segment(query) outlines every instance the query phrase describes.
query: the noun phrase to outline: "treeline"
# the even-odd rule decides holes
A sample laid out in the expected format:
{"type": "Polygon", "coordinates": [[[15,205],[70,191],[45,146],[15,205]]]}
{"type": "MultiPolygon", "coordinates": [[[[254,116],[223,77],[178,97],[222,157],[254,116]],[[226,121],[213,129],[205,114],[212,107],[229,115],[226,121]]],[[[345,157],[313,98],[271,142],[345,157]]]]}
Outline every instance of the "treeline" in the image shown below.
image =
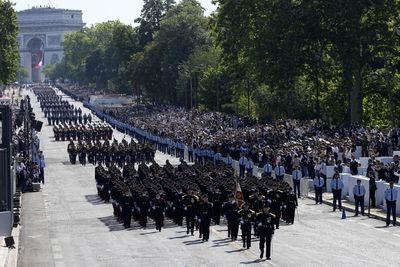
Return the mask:
{"type": "Polygon", "coordinates": [[[17,77],[17,73],[19,68],[19,56],[17,38],[18,31],[16,11],[15,10],[12,3],[10,1],[6,1],[0,0],[0,92],[3,86],[9,84],[16,81],[17,77]]]}
{"type": "Polygon", "coordinates": [[[276,0],[216,0],[217,10],[209,17],[205,17],[201,6],[196,0],[182,0],[178,4],[170,0],[145,0],[141,17],[135,20],[138,26],[133,27],[117,22],[102,23],[67,36],[64,43],[65,57],[55,68],[47,70],[51,79],[64,79],[92,87],[136,94],[143,101],[172,104],[189,108],[195,107],[252,116],[262,121],[269,121],[282,118],[319,119],[331,124],[360,123],[383,126],[398,125],[400,118],[399,55],[400,0],[361,0],[357,1],[341,0],[288,1],[276,0]]]}

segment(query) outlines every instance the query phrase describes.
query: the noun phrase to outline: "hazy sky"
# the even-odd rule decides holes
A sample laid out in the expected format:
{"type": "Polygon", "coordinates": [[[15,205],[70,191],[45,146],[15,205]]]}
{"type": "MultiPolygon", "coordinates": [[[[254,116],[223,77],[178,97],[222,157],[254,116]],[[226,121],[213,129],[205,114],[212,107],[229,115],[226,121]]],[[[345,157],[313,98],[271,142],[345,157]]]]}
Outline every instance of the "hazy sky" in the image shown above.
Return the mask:
{"type": "MultiPolygon", "coordinates": [[[[124,23],[129,24],[134,24],[134,19],[140,16],[140,12],[143,5],[143,0],[10,0],[16,4],[15,7],[17,11],[28,9],[40,5],[45,6],[49,5],[56,8],[75,9],[82,10],[84,22],[89,26],[96,23],[111,20],[119,20],[124,23]]],[[[215,6],[211,4],[211,0],[198,0],[205,9],[205,14],[208,15],[215,10],[215,6]]]]}

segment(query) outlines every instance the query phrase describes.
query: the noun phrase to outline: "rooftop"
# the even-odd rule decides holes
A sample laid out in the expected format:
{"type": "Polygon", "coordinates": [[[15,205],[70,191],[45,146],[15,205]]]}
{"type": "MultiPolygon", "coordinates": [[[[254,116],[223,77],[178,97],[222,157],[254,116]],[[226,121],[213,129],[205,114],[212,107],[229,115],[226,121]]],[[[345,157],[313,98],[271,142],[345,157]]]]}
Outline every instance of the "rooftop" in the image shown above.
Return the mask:
{"type": "Polygon", "coordinates": [[[83,11],[79,10],[63,9],[46,6],[39,6],[37,7],[33,7],[30,9],[28,9],[17,12],[18,14],[23,13],[21,14],[34,13],[41,13],[46,12],[50,13],[63,12],[81,12],[83,11]]]}

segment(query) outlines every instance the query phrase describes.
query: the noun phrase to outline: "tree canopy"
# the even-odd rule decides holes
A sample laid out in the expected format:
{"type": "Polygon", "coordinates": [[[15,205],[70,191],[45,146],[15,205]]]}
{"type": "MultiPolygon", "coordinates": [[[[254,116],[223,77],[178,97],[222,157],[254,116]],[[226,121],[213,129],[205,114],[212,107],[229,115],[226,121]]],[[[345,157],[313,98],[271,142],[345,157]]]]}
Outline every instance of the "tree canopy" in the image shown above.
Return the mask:
{"type": "Polygon", "coordinates": [[[215,0],[218,9],[209,17],[205,17],[200,3],[194,0],[182,0],[178,4],[170,0],[145,0],[141,16],[135,20],[138,26],[132,27],[115,21],[98,24],[67,36],[64,43],[65,57],[50,73],[53,78],[67,78],[72,81],[102,89],[107,89],[136,94],[141,101],[172,104],[188,108],[202,108],[248,115],[262,121],[269,121],[282,118],[317,119],[331,124],[358,123],[386,126],[398,124],[400,119],[399,110],[400,99],[399,76],[400,51],[398,29],[400,25],[400,0],[362,0],[358,1],[340,0],[215,0]]]}
{"type": "Polygon", "coordinates": [[[15,81],[17,77],[17,73],[19,69],[19,55],[17,39],[18,30],[16,13],[14,9],[13,5],[10,1],[6,1],[0,0],[0,85],[5,85],[15,81]]]}

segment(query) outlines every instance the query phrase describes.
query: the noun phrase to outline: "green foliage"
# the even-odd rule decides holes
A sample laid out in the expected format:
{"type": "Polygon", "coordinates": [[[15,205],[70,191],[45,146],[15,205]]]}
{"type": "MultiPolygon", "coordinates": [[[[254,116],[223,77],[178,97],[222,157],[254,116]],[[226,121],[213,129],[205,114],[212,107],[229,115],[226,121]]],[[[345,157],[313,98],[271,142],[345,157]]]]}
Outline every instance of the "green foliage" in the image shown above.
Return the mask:
{"type": "MultiPolygon", "coordinates": [[[[28,81],[29,75],[28,70],[25,68],[21,66],[18,71],[17,74],[17,81],[21,83],[24,83],[28,81]]],[[[50,66],[49,64],[48,66],[50,66]]]]}
{"type": "MultiPolygon", "coordinates": [[[[303,118],[321,118],[331,123],[340,124],[344,122],[354,123],[363,121],[363,112],[367,112],[364,122],[373,123],[370,117],[372,105],[366,106],[365,97],[370,103],[381,99],[369,96],[377,89],[369,85],[371,73],[377,68],[376,62],[383,61],[387,73],[395,73],[399,64],[399,47],[395,32],[400,22],[400,1],[372,1],[368,0],[354,1],[343,0],[333,1],[318,0],[314,1],[300,1],[256,0],[252,1],[236,0],[218,0],[219,7],[211,20],[217,43],[222,47],[224,63],[234,72],[241,74],[247,71],[246,78],[259,85],[264,90],[253,89],[261,105],[269,100],[273,109],[263,114],[262,107],[258,108],[260,118],[298,117],[303,118]]],[[[392,74],[386,74],[383,86],[386,97],[394,115],[396,99],[392,88],[396,88],[392,74]]],[[[236,86],[236,94],[245,95],[243,87],[236,86]]],[[[242,80],[243,76],[239,76],[238,80],[242,80]]],[[[380,116],[387,120],[388,116],[380,116]]]]}
{"type": "MultiPolygon", "coordinates": [[[[154,36],[154,40],[146,45],[143,53],[138,56],[134,56],[135,60],[131,62],[131,79],[141,85],[138,86],[143,87],[145,96],[154,102],[176,104],[183,104],[185,98],[182,94],[182,79],[186,79],[182,76],[183,69],[186,68],[191,77],[194,70],[198,79],[198,66],[190,65],[193,63],[187,63],[185,67],[185,63],[197,49],[209,49],[211,42],[207,28],[207,20],[203,15],[203,10],[198,2],[193,0],[183,0],[177,5],[170,8],[161,21],[159,30],[154,36]],[[191,68],[195,67],[196,71],[191,68]]],[[[197,93],[192,90],[192,103],[197,103],[197,93]]],[[[198,81],[192,81],[192,87],[198,89],[198,81]]]]}
{"type": "Polygon", "coordinates": [[[0,0],[0,85],[5,85],[15,81],[17,78],[17,74],[19,67],[19,55],[17,39],[18,29],[16,12],[13,6],[14,4],[9,1],[0,0]]]}
{"type": "Polygon", "coordinates": [[[64,43],[65,58],[45,74],[52,79],[66,78],[71,81],[113,91],[137,94],[140,102],[148,102],[173,104],[189,109],[195,107],[252,116],[260,121],[272,121],[278,119],[292,118],[304,120],[317,119],[333,124],[354,123],[362,122],[369,125],[385,126],[398,124],[400,120],[400,79],[398,73],[400,66],[400,39],[395,32],[400,23],[400,1],[386,0],[375,1],[321,0],[308,1],[302,0],[216,0],[218,7],[211,17],[205,17],[201,5],[196,0],[183,0],[176,4],[174,0],[145,0],[141,17],[135,20],[139,25],[135,28],[114,21],[102,23],[67,36],[64,43]]]}
{"type": "Polygon", "coordinates": [[[66,78],[73,82],[84,84],[96,84],[96,87],[103,89],[112,89],[121,92],[129,92],[129,85],[126,78],[131,54],[141,49],[138,43],[137,33],[135,29],[129,25],[125,25],[118,21],[109,21],[107,22],[98,24],[89,28],[84,28],[78,32],[70,34],[66,36],[63,44],[65,53],[64,58],[56,66],[53,70],[48,73],[51,78],[66,78]],[[108,88],[111,83],[114,88],[108,88]]]}

